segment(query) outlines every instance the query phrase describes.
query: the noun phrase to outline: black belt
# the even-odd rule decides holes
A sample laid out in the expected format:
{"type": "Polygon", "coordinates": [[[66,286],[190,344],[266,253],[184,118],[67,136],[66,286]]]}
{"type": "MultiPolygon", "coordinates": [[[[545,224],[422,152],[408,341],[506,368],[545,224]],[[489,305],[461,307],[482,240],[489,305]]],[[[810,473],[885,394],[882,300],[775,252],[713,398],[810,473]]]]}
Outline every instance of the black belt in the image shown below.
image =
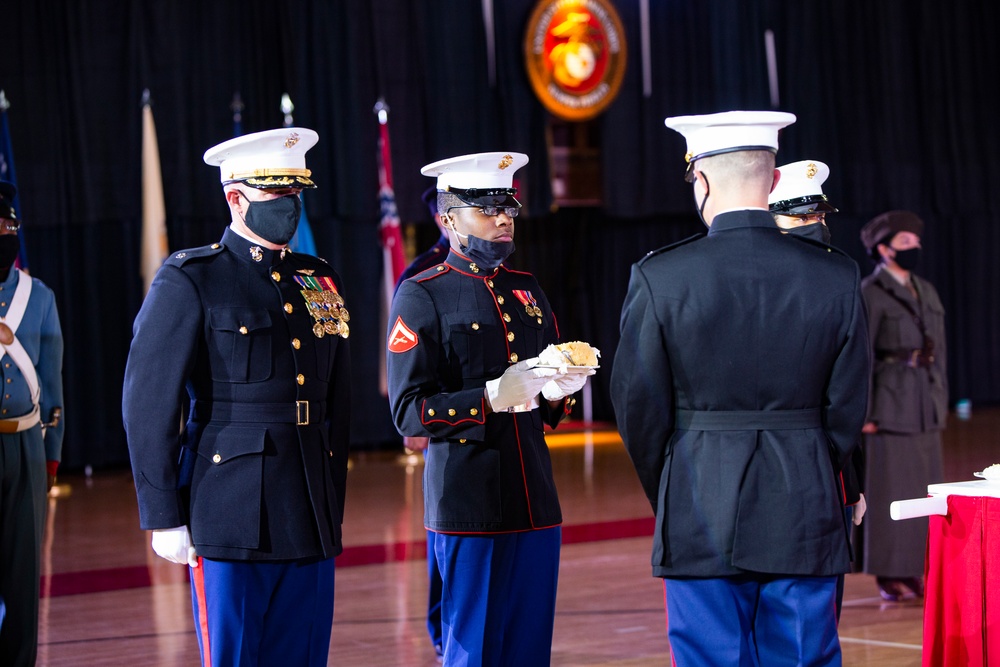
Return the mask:
{"type": "Polygon", "coordinates": [[[911,368],[921,367],[928,367],[933,364],[934,360],[933,354],[928,354],[922,349],[914,349],[910,350],[886,351],[875,351],[876,360],[886,363],[897,363],[905,365],[911,368]]]}
{"type": "Polygon", "coordinates": [[[290,423],[298,425],[309,425],[323,422],[326,418],[326,401],[299,401],[279,403],[236,402],[220,401],[199,401],[195,402],[190,420],[199,422],[220,421],[258,423],[290,423]]]}
{"type": "Polygon", "coordinates": [[[805,409],[749,411],[710,411],[676,410],[675,428],[685,430],[713,431],[718,430],[779,430],[821,428],[821,410],[817,408],[805,409]]]}

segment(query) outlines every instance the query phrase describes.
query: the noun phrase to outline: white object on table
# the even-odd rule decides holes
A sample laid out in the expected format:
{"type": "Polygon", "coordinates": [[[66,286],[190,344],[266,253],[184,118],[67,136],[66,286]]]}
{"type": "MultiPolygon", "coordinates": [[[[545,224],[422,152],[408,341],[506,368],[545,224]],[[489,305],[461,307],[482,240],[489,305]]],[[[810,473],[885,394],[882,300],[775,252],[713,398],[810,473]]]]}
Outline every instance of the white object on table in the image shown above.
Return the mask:
{"type": "Polygon", "coordinates": [[[995,497],[1000,498],[1000,483],[994,480],[982,480],[933,484],[927,486],[929,497],[925,498],[895,501],[890,504],[890,517],[895,520],[900,520],[933,515],[947,515],[947,496],[954,495],[980,497],[995,497]]]}

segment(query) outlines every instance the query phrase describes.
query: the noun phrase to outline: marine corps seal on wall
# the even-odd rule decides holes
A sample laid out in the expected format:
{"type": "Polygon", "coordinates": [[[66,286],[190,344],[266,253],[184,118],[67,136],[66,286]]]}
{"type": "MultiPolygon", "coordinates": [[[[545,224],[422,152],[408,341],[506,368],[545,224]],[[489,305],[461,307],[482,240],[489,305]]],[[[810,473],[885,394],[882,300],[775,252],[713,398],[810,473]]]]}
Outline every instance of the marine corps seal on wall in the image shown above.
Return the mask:
{"type": "Polygon", "coordinates": [[[587,120],[601,113],[617,94],[621,85],[626,63],[626,44],[623,27],[615,9],[607,0],[542,0],[536,7],[528,23],[524,45],[527,71],[535,93],[547,109],[556,116],[573,121],[587,120]]]}

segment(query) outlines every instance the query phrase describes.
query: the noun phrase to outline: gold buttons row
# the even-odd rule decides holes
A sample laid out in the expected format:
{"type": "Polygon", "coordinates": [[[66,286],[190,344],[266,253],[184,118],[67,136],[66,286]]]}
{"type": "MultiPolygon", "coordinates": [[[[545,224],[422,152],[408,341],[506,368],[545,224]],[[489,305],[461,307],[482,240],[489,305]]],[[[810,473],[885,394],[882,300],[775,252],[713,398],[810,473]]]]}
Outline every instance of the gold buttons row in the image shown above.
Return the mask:
{"type": "MultiPolygon", "coordinates": [[[[457,410],[453,408],[447,410],[447,414],[450,416],[457,416],[457,410]]],[[[475,416],[479,414],[479,410],[476,408],[472,408],[468,411],[470,415],[475,416]]],[[[427,410],[427,414],[432,417],[436,415],[436,411],[432,408],[427,410]]]]}

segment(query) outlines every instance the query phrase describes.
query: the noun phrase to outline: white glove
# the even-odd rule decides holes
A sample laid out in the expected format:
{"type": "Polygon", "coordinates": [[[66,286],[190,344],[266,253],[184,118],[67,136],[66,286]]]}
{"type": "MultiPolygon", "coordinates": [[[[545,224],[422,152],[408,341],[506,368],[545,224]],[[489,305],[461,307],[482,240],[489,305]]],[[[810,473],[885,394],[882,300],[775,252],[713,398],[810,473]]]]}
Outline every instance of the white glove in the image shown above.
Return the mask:
{"type": "Polygon", "coordinates": [[[853,516],[852,521],[854,525],[861,525],[862,519],[866,511],[866,501],[864,495],[860,493],[860,500],[853,507],[853,516]]]}
{"type": "Polygon", "coordinates": [[[582,389],[591,375],[595,374],[596,370],[579,373],[570,373],[562,374],[548,381],[542,388],[542,394],[545,399],[549,401],[555,401],[563,399],[573,394],[582,389]]]}
{"type": "Polygon", "coordinates": [[[184,526],[166,529],[157,529],[152,531],[152,548],[157,555],[169,561],[180,564],[186,564],[192,567],[198,567],[197,557],[188,528],[184,526]]]}
{"type": "Polygon", "coordinates": [[[486,382],[487,396],[493,411],[502,411],[510,407],[526,403],[536,397],[546,383],[558,372],[553,368],[530,368],[526,361],[521,361],[506,370],[501,377],[486,382]]]}

